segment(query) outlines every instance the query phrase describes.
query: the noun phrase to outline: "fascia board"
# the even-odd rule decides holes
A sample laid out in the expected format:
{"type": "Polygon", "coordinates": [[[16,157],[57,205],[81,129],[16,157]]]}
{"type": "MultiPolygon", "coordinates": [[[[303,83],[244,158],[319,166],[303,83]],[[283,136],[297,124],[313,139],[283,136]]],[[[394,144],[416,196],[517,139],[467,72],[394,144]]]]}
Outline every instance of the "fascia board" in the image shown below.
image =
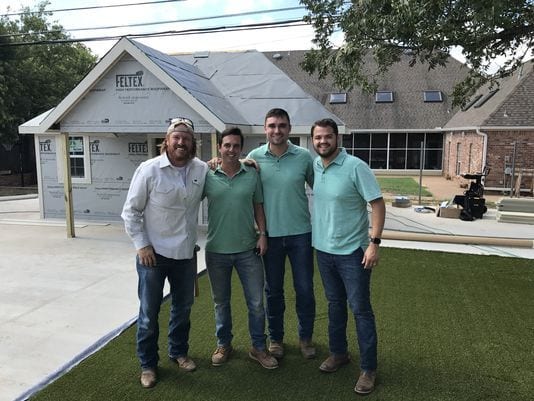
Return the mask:
{"type": "Polygon", "coordinates": [[[130,42],[124,37],[110,50],[82,80],[58,105],[39,125],[32,133],[41,134],[47,131],[52,125],[58,121],[77,105],[79,102],[98,81],[103,76],[120,60],[121,56],[130,42]]]}

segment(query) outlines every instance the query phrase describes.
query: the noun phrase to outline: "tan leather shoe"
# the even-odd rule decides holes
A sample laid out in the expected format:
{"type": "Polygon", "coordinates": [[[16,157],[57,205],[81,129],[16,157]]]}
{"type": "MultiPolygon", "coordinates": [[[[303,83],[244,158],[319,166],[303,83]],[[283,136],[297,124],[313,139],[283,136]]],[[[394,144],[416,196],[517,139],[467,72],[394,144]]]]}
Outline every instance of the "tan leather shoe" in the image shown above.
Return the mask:
{"type": "Polygon", "coordinates": [[[277,359],[264,350],[259,350],[253,347],[249,353],[249,357],[259,362],[261,366],[267,369],[274,369],[278,368],[278,363],[277,359]]]}
{"type": "Polygon", "coordinates": [[[311,340],[300,340],[299,344],[302,356],[306,359],[312,359],[316,357],[316,349],[311,340]]]}
{"type": "Polygon", "coordinates": [[[371,393],[375,387],[376,371],[361,371],[359,378],[354,389],[356,393],[365,395],[371,393]]]}
{"type": "Polygon", "coordinates": [[[268,350],[271,355],[276,358],[279,359],[283,358],[284,354],[284,349],[283,344],[279,342],[271,341],[268,350]]]}
{"type": "Polygon", "coordinates": [[[230,356],[233,351],[233,347],[230,345],[226,346],[218,346],[212,355],[212,365],[215,366],[220,366],[227,362],[230,356]]]}
{"type": "Polygon", "coordinates": [[[143,369],[140,378],[140,382],[143,388],[151,388],[155,386],[157,381],[157,374],[155,369],[150,368],[148,369],[143,369]]]}
{"type": "Polygon", "coordinates": [[[189,372],[195,371],[197,367],[195,363],[192,359],[187,356],[182,356],[175,359],[174,360],[182,370],[189,372]]]}
{"type": "Polygon", "coordinates": [[[320,365],[319,369],[324,372],[330,373],[335,372],[343,365],[350,363],[350,358],[348,354],[332,354],[320,365]]]}

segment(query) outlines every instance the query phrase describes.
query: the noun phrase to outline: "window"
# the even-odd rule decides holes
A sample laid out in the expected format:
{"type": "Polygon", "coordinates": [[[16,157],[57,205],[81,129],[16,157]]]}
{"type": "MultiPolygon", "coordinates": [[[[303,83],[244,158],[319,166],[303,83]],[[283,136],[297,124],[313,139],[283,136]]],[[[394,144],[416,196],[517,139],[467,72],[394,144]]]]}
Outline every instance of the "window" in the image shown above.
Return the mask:
{"type": "Polygon", "coordinates": [[[329,103],[332,104],[343,104],[347,103],[347,93],[331,93],[329,99],[329,103]]]}
{"type": "Polygon", "coordinates": [[[419,170],[421,159],[421,144],[423,144],[424,166],[425,170],[442,170],[443,148],[443,134],[439,132],[393,132],[389,133],[379,132],[375,133],[357,132],[359,133],[344,134],[342,143],[348,153],[358,157],[369,164],[372,169],[403,170],[419,170]]]}
{"type": "MultiPolygon", "coordinates": [[[[91,183],[90,153],[89,146],[89,136],[78,135],[69,137],[69,148],[70,168],[71,178],[73,183],[83,183],[87,184],[91,183]]],[[[58,181],[63,183],[63,164],[60,159],[61,157],[58,152],[58,161],[57,165],[58,169],[58,181]]],[[[61,145],[57,142],[57,149],[61,149],[61,145]]],[[[59,135],[56,140],[61,141],[59,135]]]]}
{"type": "Polygon", "coordinates": [[[441,91],[433,90],[426,90],[428,91],[424,91],[424,102],[443,102],[443,96],[441,91]]]}
{"type": "Polygon", "coordinates": [[[394,100],[392,91],[377,91],[375,94],[375,103],[392,103],[394,100]]]}

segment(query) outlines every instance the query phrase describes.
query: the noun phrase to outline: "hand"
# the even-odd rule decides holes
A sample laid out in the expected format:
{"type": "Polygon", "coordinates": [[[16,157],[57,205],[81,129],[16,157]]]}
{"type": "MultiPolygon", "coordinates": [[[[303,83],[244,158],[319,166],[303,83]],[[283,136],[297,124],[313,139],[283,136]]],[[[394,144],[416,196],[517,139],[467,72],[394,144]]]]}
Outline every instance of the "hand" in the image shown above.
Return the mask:
{"type": "Polygon", "coordinates": [[[256,160],[248,158],[244,159],[242,161],[243,164],[250,167],[254,167],[256,171],[260,172],[260,167],[256,160]]]}
{"type": "Polygon", "coordinates": [[[378,249],[378,245],[370,243],[364,254],[364,256],[362,260],[362,263],[365,269],[371,269],[378,265],[379,259],[378,249]]]}
{"type": "Polygon", "coordinates": [[[258,255],[261,256],[265,255],[265,254],[267,250],[267,237],[264,235],[260,235],[257,241],[256,248],[258,251],[258,255]]]}
{"type": "Polygon", "coordinates": [[[217,166],[221,164],[221,158],[217,157],[213,157],[215,158],[210,159],[207,163],[209,167],[211,170],[215,170],[217,167],[217,166]]]}
{"type": "Polygon", "coordinates": [[[145,247],[138,250],[137,253],[139,258],[139,262],[143,265],[145,266],[152,267],[156,266],[156,260],[155,253],[153,247],[149,245],[145,247]]]}

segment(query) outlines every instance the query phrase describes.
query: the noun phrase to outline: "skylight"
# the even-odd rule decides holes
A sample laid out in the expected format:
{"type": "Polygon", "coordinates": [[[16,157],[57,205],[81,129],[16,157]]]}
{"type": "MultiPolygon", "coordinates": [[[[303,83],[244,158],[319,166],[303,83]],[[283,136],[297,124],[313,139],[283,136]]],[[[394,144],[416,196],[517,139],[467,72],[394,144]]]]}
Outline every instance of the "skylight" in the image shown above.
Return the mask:
{"type": "Polygon", "coordinates": [[[482,94],[478,94],[469,101],[462,109],[462,111],[466,111],[474,105],[482,96],[482,94]]]}
{"type": "Polygon", "coordinates": [[[337,93],[330,93],[329,102],[331,104],[342,104],[347,103],[347,93],[345,92],[341,92],[337,93]]]}
{"type": "Polygon", "coordinates": [[[427,90],[425,91],[424,92],[424,102],[443,102],[443,96],[441,91],[433,90],[427,90]]]}
{"type": "Polygon", "coordinates": [[[496,92],[498,92],[499,89],[494,89],[489,92],[477,102],[474,106],[474,108],[478,108],[480,107],[487,102],[490,98],[494,96],[496,92]]]}
{"type": "Polygon", "coordinates": [[[375,103],[392,103],[394,100],[392,91],[377,91],[375,94],[375,103]]]}

